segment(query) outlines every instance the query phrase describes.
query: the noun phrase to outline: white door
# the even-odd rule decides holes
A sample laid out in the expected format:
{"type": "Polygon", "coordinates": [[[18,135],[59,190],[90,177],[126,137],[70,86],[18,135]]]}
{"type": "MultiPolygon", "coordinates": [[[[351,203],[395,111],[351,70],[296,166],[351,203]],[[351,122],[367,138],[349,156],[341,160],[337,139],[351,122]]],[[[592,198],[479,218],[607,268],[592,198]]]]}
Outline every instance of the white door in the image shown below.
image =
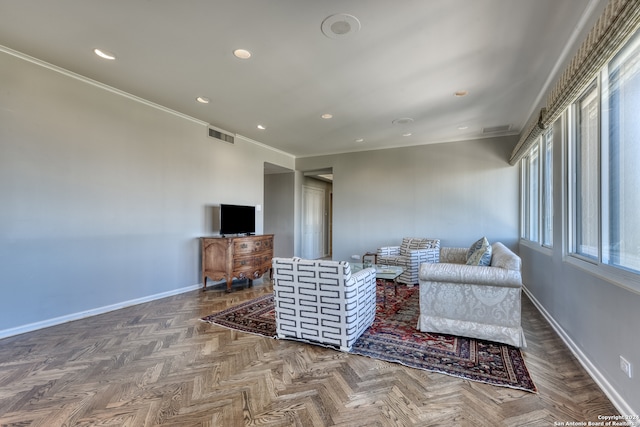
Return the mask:
{"type": "Polygon", "coordinates": [[[324,224],[324,211],[325,193],[324,189],[315,188],[313,187],[303,186],[302,209],[302,258],[315,259],[320,258],[324,255],[323,246],[324,224]]]}

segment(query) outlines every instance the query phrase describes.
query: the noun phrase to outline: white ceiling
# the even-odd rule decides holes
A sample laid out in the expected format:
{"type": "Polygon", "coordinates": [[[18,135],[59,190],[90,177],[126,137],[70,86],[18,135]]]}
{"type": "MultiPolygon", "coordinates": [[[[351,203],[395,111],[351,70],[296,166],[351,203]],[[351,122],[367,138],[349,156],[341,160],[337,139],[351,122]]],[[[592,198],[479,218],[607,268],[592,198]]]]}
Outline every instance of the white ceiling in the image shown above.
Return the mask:
{"type": "Polygon", "coordinates": [[[509,125],[510,131],[497,134],[518,134],[552,83],[549,78],[572,52],[564,47],[585,29],[585,23],[602,9],[605,0],[307,0],[1,0],[0,5],[0,44],[208,123],[297,156],[304,156],[484,138],[483,128],[509,125]],[[329,39],[321,30],[322,21],[334,14],[350,14],[358,19],[361,29],[329,39]],[[102,48],[117,55],[116,61],[106,61],[93,54],[93,48],[102,48]],[[235,48],[246,48],[254,55],[246,61],[235,58],[232,53],[235,48]],[[398,118],[413,118],[412,124],[392,124],[398,118]],[[194,101],[200,95],[211,99],[207,106],[194,101]],[[455,98],[454,91],[467,90],[469,95],[455,98]],[[332,120],[321,119],[322,113],[332,113],[332,120]]]}

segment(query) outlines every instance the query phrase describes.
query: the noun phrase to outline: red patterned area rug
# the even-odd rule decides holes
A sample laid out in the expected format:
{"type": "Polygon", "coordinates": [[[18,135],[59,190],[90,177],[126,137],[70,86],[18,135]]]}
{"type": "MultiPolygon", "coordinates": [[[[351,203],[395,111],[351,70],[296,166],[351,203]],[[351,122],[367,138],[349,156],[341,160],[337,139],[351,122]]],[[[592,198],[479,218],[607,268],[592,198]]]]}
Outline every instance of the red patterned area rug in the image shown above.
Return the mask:
{"type": "MultiPolygon", "coordinates": [[[[498,343],[442,334],[420,332],[416,328],[419,311],[419,296],[418,287],[409,288],[398,285],[397,296],[390,287],[387,288],[386,305],[382,303],[382,287],[378,286],[378,302],[376,318],[373,324],[354,344],[351,353],[400,364],[410,367],[450,375],[464,379],[533,392],[537,391],[526,366],[521,352],[518,348],[498,343]]],[[[275,338],[276,332],[273,296],[268,294],[202,318],[206,322],[249,333],[275,338]]]]}

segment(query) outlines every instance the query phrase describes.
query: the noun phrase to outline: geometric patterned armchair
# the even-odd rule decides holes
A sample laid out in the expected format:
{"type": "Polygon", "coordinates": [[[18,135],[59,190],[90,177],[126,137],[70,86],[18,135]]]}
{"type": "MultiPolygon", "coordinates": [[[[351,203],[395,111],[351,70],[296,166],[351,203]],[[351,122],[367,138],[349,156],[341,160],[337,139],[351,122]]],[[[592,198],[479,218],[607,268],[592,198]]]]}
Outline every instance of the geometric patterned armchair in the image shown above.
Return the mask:
{"type": "Polygon", "coordinates": [[[408,238],[404,237],[400,246],[390,246],[378,248],[376,264],[398,266],[404,269],[403,273],[397,278],[397,282],[403,283],[409,285],[415,285],[419,283],[419,272],[420,264],[425,263],[438,263],[440,255],[440,239],[414,238],[408,238]]]}
{"type": "Polygon", "coordinates": [[[300,259],[296,258],[273,258],[272,262],[274,298],[276,317],[276,330],[278,338],[288,338],[315,344],[327,345],[348,352],[354,343],[374,321],[376,309],[376,268],[366,268],[352,274],[350,263],[341,261],[300,259]]]}

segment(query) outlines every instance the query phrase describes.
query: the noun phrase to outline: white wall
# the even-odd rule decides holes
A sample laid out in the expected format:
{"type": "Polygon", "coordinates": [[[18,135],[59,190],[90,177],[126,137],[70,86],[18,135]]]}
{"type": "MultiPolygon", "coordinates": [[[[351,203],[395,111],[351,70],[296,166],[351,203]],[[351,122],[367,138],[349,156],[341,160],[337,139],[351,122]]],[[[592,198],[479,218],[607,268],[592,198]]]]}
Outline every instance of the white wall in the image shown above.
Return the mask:
{"type": "Polygon", "coordinates": [[[270,234],[274,234],[274,256],[279,257],[292,257],[294,253],[294,218],[295,214],[294,209],[294,171],[286,173],[269,174],[265,175],[265,182],[264,186],[265,192],[264,216],[265,220],[264,227],[264,232],[270,234]]]}
{"type": "MultiPolygon", "coordinates": [[[[265,161],[290,169],[294,168],[294,158],[239,138],[234,145],[209,138],[205,125],[87,82],[70,75],[0,51],[0,290],[0,336],[22,331],[51,320],[184,289],[201,283],[199,236],[211,234],[210,206],[222,203],[263,204],[263,173],[265,161]]],[[[257,232],[263,231],[263,215],[257,212],[257,232]]]]}
{"type": "Polygon", "coordinates": [[[348,260],[354,254],[362,254],[387,244],[399,244],[403,237],[427,237],[440,238],[443,246],[467,246],[485,234],[490,241],[500,241],[517,250],[519,222],[518,218],[519,182],[518,168],[509,166],[507,158],[516,141],[514,137],[505,137],[443,144],[438,144],[296,159],[296,169],[300,171],[333,168],[334,181],[333,186],[333,259],[348,260]]]}

